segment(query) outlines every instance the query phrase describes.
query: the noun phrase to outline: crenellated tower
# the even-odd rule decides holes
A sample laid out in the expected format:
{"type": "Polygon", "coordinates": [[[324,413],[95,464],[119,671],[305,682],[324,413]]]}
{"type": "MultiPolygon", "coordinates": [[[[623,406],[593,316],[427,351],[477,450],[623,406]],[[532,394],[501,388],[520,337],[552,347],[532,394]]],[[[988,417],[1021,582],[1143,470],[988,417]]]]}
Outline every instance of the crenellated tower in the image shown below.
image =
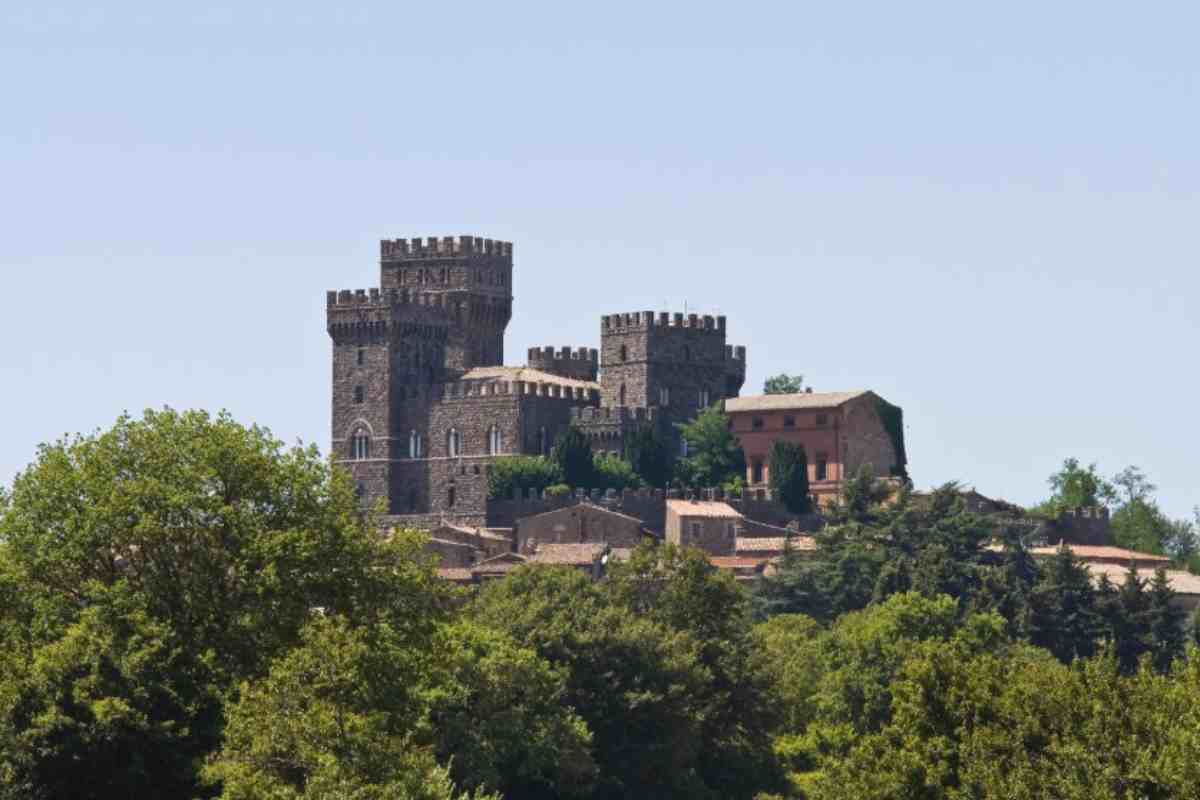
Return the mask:
{"type": "Polygon", "coordinates": [[[504,359],[504,333],[512,313],[512,243],[478,237],[460,236],[385,240],[381,241],[381,288],[403,290],[439,297],[450,324],[443,366],[450,375],[463,373],[475,367],[503,365],[504,359]]]}
{"type": "Polygon", "coordinates": [[[726,346],[726,318],[677,313],[643,311],[608,315],[601,318],[601,381],[603,406],[656,408],[663,414],[678,420],[691,418],[701,409],[727,397],[737,396],[744,381],[746,348],[726,346]]]}

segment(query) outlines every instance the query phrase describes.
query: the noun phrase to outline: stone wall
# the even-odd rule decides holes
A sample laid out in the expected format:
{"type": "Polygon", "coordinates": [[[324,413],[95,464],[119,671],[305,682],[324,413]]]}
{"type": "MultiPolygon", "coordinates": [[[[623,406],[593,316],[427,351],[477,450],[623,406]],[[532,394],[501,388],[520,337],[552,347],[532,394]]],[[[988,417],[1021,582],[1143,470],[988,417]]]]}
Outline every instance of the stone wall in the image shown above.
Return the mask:
{"type": "Polygon", "coordinates": [[[518,551],[522,553],[532,552],[535,544],[596,542],[609,544],[615,547],[635,547],[642,539],[642,525],[639,519],[588,503],[577,503],[560,509],[518,520],[514,530],[518,551]]]}
{"type": "Polygon", "coordinates": [[[852,478],[863,464],[871,464],[877,477],[885,477],[891,474],[891,470],[898,465],[898,458],[890,436],[884,428],[877,410],[877,398],[871,394],[866,394],[847,403],[843,410],[842,425],[842,439],[845,444],[843,462],[846,479],[852,478]]]}

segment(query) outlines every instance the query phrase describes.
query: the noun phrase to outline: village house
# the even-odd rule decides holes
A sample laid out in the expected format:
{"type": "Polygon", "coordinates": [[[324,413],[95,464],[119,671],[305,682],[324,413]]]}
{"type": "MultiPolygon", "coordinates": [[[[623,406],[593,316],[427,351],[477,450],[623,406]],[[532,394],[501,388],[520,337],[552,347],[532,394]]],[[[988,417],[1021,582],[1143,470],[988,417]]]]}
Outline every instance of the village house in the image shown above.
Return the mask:
{"type": "Polygon", "coordinates": [[[776,441],[786,441],[801,445],[807,457],[810,492],[822,506],[832,502],[840,495],[843,483],[864,465],[870,465],[878,477],[907,475],[901,410],[870,391],[809,393],[762,395],[727,399],[724,405],[731,430],[740,441],[747,463],[746,483],[751,491],[766,490],[770,480],[770,451],[776,441]]]}

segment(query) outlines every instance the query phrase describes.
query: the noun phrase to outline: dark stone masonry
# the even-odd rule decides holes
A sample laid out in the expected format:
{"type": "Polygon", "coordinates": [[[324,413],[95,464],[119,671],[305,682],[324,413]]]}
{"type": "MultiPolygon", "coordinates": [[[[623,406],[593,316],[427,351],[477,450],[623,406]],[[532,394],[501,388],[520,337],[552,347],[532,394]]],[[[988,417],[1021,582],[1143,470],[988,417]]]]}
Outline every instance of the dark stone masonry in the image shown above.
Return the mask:
{"type": "Polygon", "coordinates": [[[574,421],[592,440],[594,451],[622,453],[626,436],[644,426],[655,426],[679,448],[675,425],[725,398],[738,396],[745,378],[746,348],[726,345],[726,318],[644,311],[601,316],[599,348],[552,346],[529,349],[525,366],[504,366],[504,333],[513,312],[513,244],[462,235],[458,237],[382,240],[380,288],[327,292],[327,328],[332,341],[332,445],[336,461],[351,472],[364,504],[383,502],[394,523],[429,527],[444,519],[467,525],[487,525],[486,474],[493,460],[510,454],[547,454],[559,433],[574,421]]]}

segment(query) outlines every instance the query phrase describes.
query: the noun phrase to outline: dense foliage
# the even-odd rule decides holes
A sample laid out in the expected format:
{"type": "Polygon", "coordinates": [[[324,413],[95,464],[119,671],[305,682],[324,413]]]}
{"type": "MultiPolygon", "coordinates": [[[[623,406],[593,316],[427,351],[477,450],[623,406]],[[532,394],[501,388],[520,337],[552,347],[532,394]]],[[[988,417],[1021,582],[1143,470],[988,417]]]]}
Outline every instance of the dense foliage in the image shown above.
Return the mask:
{"type": "Polygon", "coordinates": [[[793,550],[750,592],[698,551],[644,544],[597,582],[575,569],[528,565],[470,595],[439,582],[415,532],[381,536],[359,508],[348,479],[307,449],[286,449],[265,431],[199,413],[162,411],[120,420],[110,431],[46,446],[0,502],[0,798],[220,797],[235,800],[422,800],[672,798],[1196,798],[1200,792],[1200,661],[1164,573],[1095,586],[1066,549],[1042,564],[1032,560],[1018,532],[966,510],[953,484],[922,498],[903,492],[885,502],[868,469],[850,481],[813,554],[793,550]]]}
{"type": "Polygon", "coordinates": [[[766,378],[764,385],[764,394],[796,394],[804,391],[804,379],[802,374],[791,375],[784,373],[766,378]]]}
{"type": "Polygon", "coordinates": [[[524,493],[530,490],[542,491],[548,487],[562,482],[561,471],[556,463],[547,458],[540,456],[517,455],[496,459],[491,463],[487,474],[489,499],[511,498],[515,489],[524,493]]]}
{"type": "Polygon", "coordinates": [[[775,496],[791,513],[800,514],[809,512],[813,506],[809,491],[807,456],[803,447],[797,444],[781,440],[774,443],[769,454],[769,485],[775,496]]]}
{"type": "Polygon", "coordinates": [[[644,426],[627,437],[625,447],[625,458],[636,473],[647,486],[657,488],[664,488],[670,483],[673,467],[673,455],[664,437],[654,427],[644,426]]]}
{"type": "Polygon", "coordinates": [[[687,442],[688,456],[677,461],[675,467],[676,481],[685,487],[698,488],[723,487],[742,480],[745,473],[745,458],[737,439],[731,431],[728,417],[719,407],[714,406],[700,412],[693,421],[679,425],[681,437],[687,442]]]}

